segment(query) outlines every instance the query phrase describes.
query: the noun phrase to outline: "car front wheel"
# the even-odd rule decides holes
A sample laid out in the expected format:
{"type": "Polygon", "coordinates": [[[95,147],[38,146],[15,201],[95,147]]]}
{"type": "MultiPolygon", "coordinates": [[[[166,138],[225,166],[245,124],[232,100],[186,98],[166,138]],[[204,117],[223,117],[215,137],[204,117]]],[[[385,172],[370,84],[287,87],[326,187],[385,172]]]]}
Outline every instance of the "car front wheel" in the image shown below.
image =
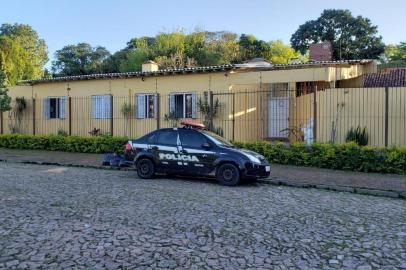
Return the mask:
{"type": "Polygon", "coordinates": [[[240,173],[237,167],[234,165],[230,163],[225,163],[227,164],[222,164],[218,169],[216,175],[216,177],[220,184],[227,186],[233,186],[237,185],[240,181],[240,173]]]}
{"type": "Polygon", "coordinates": [[[154,163],[149,159],[145,158],[140,160],[139,160],[136,165],[137,169],[137,173],[140,178],[145,179],[153,178],[153,177],[155,173],[155,168],[154,163]]]}

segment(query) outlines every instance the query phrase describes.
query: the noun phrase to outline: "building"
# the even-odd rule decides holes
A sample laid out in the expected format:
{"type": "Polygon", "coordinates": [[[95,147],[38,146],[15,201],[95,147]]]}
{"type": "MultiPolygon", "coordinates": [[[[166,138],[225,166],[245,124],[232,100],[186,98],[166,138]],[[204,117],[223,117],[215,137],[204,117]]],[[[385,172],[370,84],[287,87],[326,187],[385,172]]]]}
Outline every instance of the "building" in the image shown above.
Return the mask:
{"type": "Polygon", "coordinates": [[[333,58],[333,50],[332,43],[327,41],[323,42],[311,44],[309,46],[310,61],[331,61],[333,58]]]}
{"type": "Polygon", "coordinates": [[[381,70],[377,73],[367,74],[364,75],[363,83],[363,87],[406,87],[406,68],[387,68],[383,70],[381,70]]]}
{"type": "MultiPolygon", "coordinates": [[[[365,74],[376,72],[376,62],[366,60],[311,62],[304,64],[275,65],[258,58],[241,64],[190,68],[167,70],[159,70],[155,62],[149,61],[144,64],[141,72],[136,72],[86,75],[24,81],[9,89],[12,97],[24,97],[28,102],[19,130],[23,133],[54,134],[61,130],[73,135],[88,136],[91,129],[99,129],[103,133],[133,137],[137,137],[159,127],[169,126],[171,115],[181,119],[190,118],[201,121],[208,120],[199,108],[199,100],[218,100],[220,105],[218,114],[213,121],[214,126],[221,128],[224,136],[229,139],[242,140],[277,139],[289,137],[284,130],[291,126],[300,126],[305,130],[308,138],[319,131],[321,124],[315,129],[314,110],[311,104],[314,94],[339,87],[355,87],[355,83],[365,74]],[[130,109],[127,115],[123,113],[123,103],[128,105],[130,109]]],[[[9,112],[2,114],[2,133],[10,133],[13,120],[9,112]]]]}

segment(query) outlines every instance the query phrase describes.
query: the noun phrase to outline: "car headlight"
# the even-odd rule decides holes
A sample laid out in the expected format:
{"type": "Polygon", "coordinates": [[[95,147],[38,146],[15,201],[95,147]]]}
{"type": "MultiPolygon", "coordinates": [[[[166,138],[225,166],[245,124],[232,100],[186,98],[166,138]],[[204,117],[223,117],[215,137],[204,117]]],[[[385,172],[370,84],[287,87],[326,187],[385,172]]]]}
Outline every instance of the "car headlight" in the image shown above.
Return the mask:
{"type": "Polygon", "coordinates": [[[260,158],[255,157],[255,156],[250,154],[246,154],[246,155],[250,160],[251,162],[259,164],[262,162],[258,159],[260,158]]]}

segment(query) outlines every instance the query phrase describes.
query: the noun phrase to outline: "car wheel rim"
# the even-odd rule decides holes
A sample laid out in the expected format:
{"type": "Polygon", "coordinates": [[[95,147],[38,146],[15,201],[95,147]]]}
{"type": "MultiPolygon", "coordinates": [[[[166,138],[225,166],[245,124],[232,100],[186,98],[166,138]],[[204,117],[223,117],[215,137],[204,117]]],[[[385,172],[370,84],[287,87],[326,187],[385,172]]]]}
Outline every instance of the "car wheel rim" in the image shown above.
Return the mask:
{"type": "Polygon", "coordinates": [[[229,181],[233,179],[233,176],[234,174],[232,169],[227,168],[227,170],[226,168],[223,172],[223,176],[226,181],[229,181]]]}
{"type": "Polygon", "coordinates": [[[141,166],[140,170],[141,168],[141,173],[143,174],[147,174],[149,172],[149,168],[148,164],[144,163],[142,163],[141,166]]]}

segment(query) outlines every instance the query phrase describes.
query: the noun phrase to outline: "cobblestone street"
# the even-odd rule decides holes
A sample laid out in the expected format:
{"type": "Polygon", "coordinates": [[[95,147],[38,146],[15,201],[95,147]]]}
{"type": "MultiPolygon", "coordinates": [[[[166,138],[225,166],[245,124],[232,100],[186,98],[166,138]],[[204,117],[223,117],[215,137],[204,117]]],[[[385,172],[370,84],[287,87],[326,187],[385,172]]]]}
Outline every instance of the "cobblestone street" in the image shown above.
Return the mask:
{"type": "Polygon", "coordinates": [[[406,200],[369,196],[349,193],[275,186],[251,183],[236,187],[224,187],[211,180],[165,179],[144,180],[136,179],[136,172],[4,163],[0,163],[0,269],[44,268],[49,269],[98,269],[135,268],[144,269],[167,268],[190,269],[245,269],[249,268],[294,269],[406,269],[406,200]]]}

